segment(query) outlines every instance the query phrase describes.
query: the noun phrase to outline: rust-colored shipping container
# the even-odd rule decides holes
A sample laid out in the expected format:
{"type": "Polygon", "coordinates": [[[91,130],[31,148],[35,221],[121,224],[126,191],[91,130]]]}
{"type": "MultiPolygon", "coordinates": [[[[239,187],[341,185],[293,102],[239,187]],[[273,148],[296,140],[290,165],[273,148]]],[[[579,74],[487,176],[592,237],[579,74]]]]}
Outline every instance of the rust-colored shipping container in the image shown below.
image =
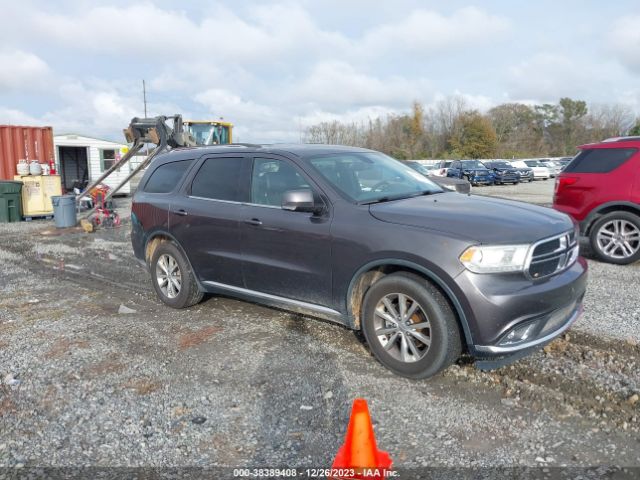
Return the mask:
{"type": "Polygon", "coordinates": [[[25,159],[29,162],[33,160],[37,160],[41,163],[47,163],[54,158],[53,132],[52,127],[19,126],[11,125],[0,125],[0,180],[12,180],[17,173],[16,166],[20,159],[25,159]]]}

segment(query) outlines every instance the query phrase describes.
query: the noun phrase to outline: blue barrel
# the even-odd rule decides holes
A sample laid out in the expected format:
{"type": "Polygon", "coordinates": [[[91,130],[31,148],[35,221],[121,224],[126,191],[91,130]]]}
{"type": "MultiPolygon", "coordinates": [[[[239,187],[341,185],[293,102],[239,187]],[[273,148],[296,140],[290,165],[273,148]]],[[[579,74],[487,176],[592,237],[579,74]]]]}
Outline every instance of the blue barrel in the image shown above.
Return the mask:
{"type": "Polygon", "coordinates": [[[74,227],[77,223],[77,217],[75,195],[64,195],[60,196],[53,196],[51,197],[54,213],[55,226],[58,228],[74,227]]]}

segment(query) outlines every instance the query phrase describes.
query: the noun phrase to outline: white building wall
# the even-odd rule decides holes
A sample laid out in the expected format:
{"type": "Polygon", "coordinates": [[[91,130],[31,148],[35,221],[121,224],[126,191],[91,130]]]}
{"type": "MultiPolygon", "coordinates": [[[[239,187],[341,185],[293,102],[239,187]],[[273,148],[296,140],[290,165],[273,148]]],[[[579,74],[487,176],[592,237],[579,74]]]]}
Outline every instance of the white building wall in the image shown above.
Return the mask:
{"type": "MultiPolygon", "coordinates": [[[[88,149],[87,157],[88,161],[89,179],[89,184],[97,179],[103,174],[100,152],[101,149],[114,149],[118,151],[123,148],[127,147],[127,145],[94,138],[76,135],[60,135],[54,136],[55,158],[57,169],[60,165],[58,146],[84,147],[88,149]]],[[[127,163],[112,173],[103,183],[114,189],[123,180],[128,176],[131,171],[131,165],[127,163]]],[[[132,189],[129,181],[118,192],[118,194],[130,194],[132,189]]]]}

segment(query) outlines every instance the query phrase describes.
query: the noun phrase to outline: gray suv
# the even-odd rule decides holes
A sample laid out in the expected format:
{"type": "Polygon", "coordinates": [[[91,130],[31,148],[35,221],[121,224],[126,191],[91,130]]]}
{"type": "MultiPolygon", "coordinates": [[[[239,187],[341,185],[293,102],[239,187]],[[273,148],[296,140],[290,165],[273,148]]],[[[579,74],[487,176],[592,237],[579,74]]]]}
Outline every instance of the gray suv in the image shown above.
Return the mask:
{"type": "Polygon", "coordinates": [[[553,210],[523,203],[447,192],[414,170],[381,153],[358,148],[312,145],[270,146],[235,145],[177,149],[158,157],[146,171],[132,202],[132,241],[135,255],[147,265],[157,296],[170,307],[186,308],[200,301],[205,293],[223,294],[324,318],[362,331],[372,352],[381,363],[399,375],[414,378],[432,377],[467,352],[488,369],[507,363],[552,340],[571,325],[580,314],[587,278],[587,264],[578,254],[576,226],[568,216],[553,210]]]}

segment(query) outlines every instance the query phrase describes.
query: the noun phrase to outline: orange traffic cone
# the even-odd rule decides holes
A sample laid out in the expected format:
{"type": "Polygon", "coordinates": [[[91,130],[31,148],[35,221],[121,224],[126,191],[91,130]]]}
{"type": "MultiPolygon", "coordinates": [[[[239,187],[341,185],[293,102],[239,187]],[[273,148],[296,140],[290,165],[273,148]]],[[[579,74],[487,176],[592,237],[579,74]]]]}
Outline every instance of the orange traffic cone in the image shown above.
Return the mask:
{"type": "Polygon", "coordinates": [[[385,470],[390,469],[392,461],[387,452],[377,450],[375,437],[367,404],[363,398],[356,398],[353,404],[352,411],[344,443],[338,451],[332,466],[330,479],[354,479],[385,478],[385,470]]]}

